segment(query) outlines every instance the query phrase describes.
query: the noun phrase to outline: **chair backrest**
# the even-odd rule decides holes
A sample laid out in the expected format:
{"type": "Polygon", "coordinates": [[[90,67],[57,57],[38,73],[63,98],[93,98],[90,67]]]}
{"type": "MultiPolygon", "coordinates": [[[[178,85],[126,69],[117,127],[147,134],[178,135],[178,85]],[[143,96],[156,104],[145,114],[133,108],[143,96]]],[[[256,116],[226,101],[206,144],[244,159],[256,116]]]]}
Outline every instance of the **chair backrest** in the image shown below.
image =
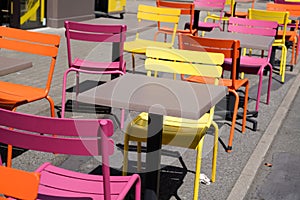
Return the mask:
{"type": "Polygon", "coordinates": [[[277,31],[278,23],[275,21],[258,20],[242,18],[231,17],[229,18],[228,31],[233,32],[248,34],[260,35],[267,36],[275,36],[277,31]]]}
{"type": "Polygon", "coordinates": [[[283,44],[285,44],[285,38],[287,27],[288,20],[289,16],[289,12],[280,11],[266,10],[249,9],[248,12],[248,18],[250,19],[261,20],[274,21],[276,22],[283,27],[283,34],[281,39],[277,40],[277,42],[279,42],[283,44]]]}
{"type": "Polygon", "coordinates": [[[226,58],[231,58],[232,60],[231,73],[232,85],[235,86],[236,82],[236,69],[238,60],[240,56],[240,41],[238,40],[226,40],[224,39],[206,38],[194,36],[183,35],[179,35],[179,47],[180,49],[196,51],[201,52],[209,52],[222,53],[225,57],[226,58]]]}
{"type": "MultiPolygon", "coordinates": [[[[46,117],[20,113],[0,109],[0,143],[9,144],[15,147],[46,152],[53,152],[62,154],[91,156],[102,155],[102,171],[105,185],[109,186],[110,179],[109,164],[109,155],[112,155],[114,151],[114,147],[113,140],[110,138],[114,132],[113,124],[111,120],[107,119],[67,119],[46,117]]],[[[110,187],[105,187],[105,194],[109,196],[110,194],[110,187]]]]}
{"type": "Polygon", "coordinates": [[[270,2],[266,5],[267,10],[280,11],[285,11],[289,12],[289,16],[293,16],[297,17],[300,16],[300,4],[288,4],[274,3],[270,2]]]}
{"type": "Polygon", "coordinates": [[[292,4],[297,5],[298,4],[299,6],[300,2],[298,1],[299,2],[295,1],[294,2],[292,1],[278,0],[274,0],[274,3],[285,4],[292,4]]]}
{"type": "MultiPolygon", "coordinates": [[[[153,6],[143,5],[141,3],[138,7],[137,19],[140,24],[144,23],[146,21],[154,21],[158,23],[166,23],[170,26],[172,23],[173,31],[172,37],[170,42],[173,46],[176,36],[176,32],[178,25],[180,17],[181,11],[180,9],[170,8],[166,8],[153,6]]],[[[139,32],[137,32],[136,37],[138,40],[139,36],[139,32]]]]}
{"type": "MultiPolygon", "coordinates": [[[[18,199],[22,199],[33,200],[37,198],[40,179],[40,174],[36,172],[28,172],[21,170],[11,168],[2,166],[0,166],[0,194],[18,199]]],[[[0,196],[0,199],[7,199],[5,198],[1,198],[0,196]]]]}
{"type": "Polygon", "coordinates": [[[172,49],[152,47],[148,47],[146,51],[146,55],[145,68],[147,71],[147,75],[151,77],[151,71],[158,72],[163,72],[177,74],[181,74],[202,76],[207,77],[220,78],[222,74],[222,69],[221,65],[223,64],[224,60],[224,55],[219,53],[202,52],[177,49],[172,49]]]}
{"type": "Polygon", "coordinates": [[[221,13],[219,14],[220,20],[217,22],[220,24],[222,20],[224,10],[225,6],[226,0],[194,0],[195,7],[204,8],[208,8],[212,10],[210,11],[215,11],[221,13]]]}
{"type": "MultiPolygon", "coordinates": [[[[166,1],[164,0],[156,0],[156,3],[157,7],[162,7],[171,8],[180,9],[181,11],[181,15],[188,15],[190,16],[189,29],[192,34],[193,27],[194,11],[194,7],[195,7],[193,3],[183,2],[166,1]]],[[[160,29],[160,21],[158,24],[158,29],[160,29]]]]}
{"type": "Polygon", "coordinates": [[[0,26],[0,48],[21,52],[32,54],[35,54],[43,56],[51,57],[51,62],[49,70],[48,77],[45,88],[46,95],[49,92],[53,75],[56,59],[58,53],[58,49],[60,41],[60,36],[58,35],[42,33],[35,32],[6,27],[0,26]]]}
{"type": "MultiPolygon", "coordinates": [[[[120,51],[113,53],[111,61],[119,63],[119,68],[122,68],[123,59],[124,43],[126,39],[126,33],[127,27],[126,25],[98,24],[89,24],[81,22],[65,21],[65,27],[66,31],[65,32],[67,44],[68,61],[70,68],[74,59],[72,52],[72,46],[71,42],[74,40],[86,42],[105,43],[110,43],[115,45],[118,44],[118,48],[113,48],[120,51]]],[[[87,59],[85,56],[85,60],[87,59]]]]}

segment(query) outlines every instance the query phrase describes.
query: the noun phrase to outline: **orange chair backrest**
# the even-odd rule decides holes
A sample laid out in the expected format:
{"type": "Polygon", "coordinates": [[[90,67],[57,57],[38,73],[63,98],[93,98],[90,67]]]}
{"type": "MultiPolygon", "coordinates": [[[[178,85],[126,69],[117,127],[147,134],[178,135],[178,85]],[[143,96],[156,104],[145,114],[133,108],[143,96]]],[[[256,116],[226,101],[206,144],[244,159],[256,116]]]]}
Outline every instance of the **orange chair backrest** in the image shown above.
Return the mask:
{"type": "MultiPolygon", "coordinates": [[[[19,199],[33,200],[37,198],[38,192],[38,188],[40,180],[40,174],[35,172],[28,172],[16,169],[0,166],[0,194],[11,197],[19,199]]],[[[7,199],[5,198],[1,198],[0,196],[0,199],[7,199]]]]}
{"type": "Polygon", "coordinates": [[[0,48],[21,52],[40,55],[45,56],[52,57],[51,63],[48,75],[48,77],[45,89],[47,94],[49,92],[52,78],[54,70],[60,40],[60,36],[52,34],[48,34],[29,31],[12,28],[6,27],[0,27],[0,48]]]}

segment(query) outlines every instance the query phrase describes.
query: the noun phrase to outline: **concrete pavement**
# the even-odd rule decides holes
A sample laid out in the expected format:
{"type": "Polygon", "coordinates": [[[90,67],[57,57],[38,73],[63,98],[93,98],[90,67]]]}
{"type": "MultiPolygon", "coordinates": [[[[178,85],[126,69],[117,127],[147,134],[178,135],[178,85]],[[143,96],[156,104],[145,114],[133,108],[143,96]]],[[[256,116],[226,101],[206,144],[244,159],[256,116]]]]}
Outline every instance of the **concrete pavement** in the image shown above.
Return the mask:
{"type": "MultiPolygon", "coordinates": [[[[299,86],[299,74],[298,65],[293,72],[287,71],[286,81],[283,85],[278,81],[281,77],[274,72],[270,106],[265,104],[267,79],[263,82],[262,100],[258,117],[258,130],[255,132],[251,130],[251,123],[247,124],[248,128],[245,134],[241,134],[241,126],[237,124],[233,147],[233,152],[229,154],[225,152],[220,142],[218,159],[217,178],[216,182],[210,185],[200,185],[200,199],[244,199],[250,199],[258,197],[254,191],[247,194],[249,188],[251,188],[252,181],[256,179],[255,175],[264,169],[261,164],[269,160],[264,159],[273,154],[268,152],[269,147],[272,143],[281,126],[282,122],[284,122],[292,101],[297,93],[299,86]]],[[[166,167],[162,170],[161,181],[161,199],[192,199],[196,152],[192,150],[164,147],[162,162],[166,167]]],[[[14,158],[13,162],[15,167],[29,170],[34,170],[42,163],[49,160],[55,164],[65,168],[88,173],[96,173],[99,162],[93,158],[58,156],[36,152],[28,151],[14,158]]],[[[61,89],[63,72],[67,69],[67,61],[66,48],[63,28],[56,29],[52,28],[43,28],[41,29],[33,30],[61,35],[61,42],[53,81],[50,93],[54,100],[56,105],[59,106],[61,99],[61,89]]],[[[8,75],[0,78],[3,80],[28,84],[42,85],[45,78],[40,75],[47,72],[45,72],[47,68],[43,61],[31,56],[25,55],[19,55],[25,59],[33,60],[34,64],[39,64],[39,68],[35,65],[32,69],[24,70],[17,73],[8,75]]],[[[135,31],[136,19],[136,11],[139,3],[144,4],[155,5],[155,1],[149,0],[127,0],[126,11],[123,19],[99,18],[87,21],[91,23],[125,23],[128,27],[128,40],[132,39],[135,31]]],[[[46,101],[41,101],[29,105],[21,106],[18,111],[49,116],[48,105],[46,101]]],[[[210,133],[206,138],[203,155],[202,172],[209,176],[211,167],[211,142],[213,137],[210,133]]],[[[250,82],[250,96],[249,109],[253,109],[255,105],[255,101],[258,78],[255,76],[249,76],[250,82]]],[[[220,122],[220,141],[226,143],[229,136],[230,122],[220,122]]],[[[117,175],[122,166],[122,152],[119,148],[112,162],[117,175]]],[[[93,114],[69,113],[69,117],[103,117],[93,114]]],[[[122,130],[116,129],[116,142],[122,144],[123,140],[123,134],[122,130]]],[[[138,58],[137,71],[144,74],[143,64],[143,60],[138,58]]],[[[128,70],[131,70],[131,59],[130,54],[125,54],[128,70]]],[[[255,8],[263,8],[266,2],[258,1],[255,8]]],[[[68,83],[70,87],[74,84],[74,78],[71,74],[68,83]]],[[[134,166],[135,155],[133,152],[130,158],[130,164],[134,166]]],[[[90,51],[83,51],[79,45],[80,52],[89,55],[90,51]]],[[[127,114],[127,123],[132,118],[131,114],[127,114]]],[[[88,80],[93,79],[89,76],[85,77],[81,80],[88,80]]],[[[152,31],[147,29],[146,34],[153,35],[152,31]]],[[[283,123],[283,127],[288,127],[292,124],[287,124],[283,123]]],[[[105,53],[102,48],[101,54],[105,53]]],[[[70,99],[73,94],[69,94],[70,99]]],[[[118,111],[116,110],[116,114],[118,117],[118,111]]],[[[181,27],[183,22],[179,23],[181,27]]],[[[11,52],[3,52],[9,54],[11,52]]],[[[97,76],[94,80],[98,80],[97,76]]]]}

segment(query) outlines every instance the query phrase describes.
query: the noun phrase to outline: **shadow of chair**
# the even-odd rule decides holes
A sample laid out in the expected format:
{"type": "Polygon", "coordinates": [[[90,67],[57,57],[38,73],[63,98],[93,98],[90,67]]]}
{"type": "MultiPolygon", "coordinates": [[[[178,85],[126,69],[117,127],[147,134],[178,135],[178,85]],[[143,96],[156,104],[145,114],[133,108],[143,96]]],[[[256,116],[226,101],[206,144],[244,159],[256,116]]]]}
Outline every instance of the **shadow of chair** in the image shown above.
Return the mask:
{"type": "Polygon", "coordinates": [[[275,11],[261,10],[253,9],[249,9],[249,11],[248,18],[251,19],[258,20],[273,21],[278,23],[278,25],[281,24],[282,32],[281,36],[278,39],[276,34],[275,40],[273,44],[273,47],[281,47],[281,48],[280,68],[279,73],[281,77],[281,82],[284,83],[286,65],[287,49],[285,42],[285,38],[287,29],[287,25],[289,16],[288,12],[275,11]]]}
{"type": "MultiPolygon", "coordinates": [[[[221,66],[224,60],[223,54],[215,53],[188,51],[184,50],[148,47],[146,53],[145,68],[149,77],[153,73],[157,77],[158,73],[177,74],[200,75],[207,77],[213,77],[215,81],[221,76],[222,72],[221,66]],[[206,66],[210,64],[210,68],[206,66]]],[[[203,116],[198,120],[193,120],[175,117],[166,116],[164,117],[162,138],[162,144],[173,146],[183,147],[197,150],[196,165],[196,172],[194,182],[194,200],[198,199],[198,192],[200,180],[201,159],[202,155],[202,148],[205,135],[207,131],[212,125],[215,129],[213,154],[212,173],[211,180],[215,183],[216,171],[216,165],[218,142],[218,126],[213,120],[214,110],[213,106],[210,111],[203,116]]],[[[126,174],[128,166],[128,150],[129,142],[133,141],[137,142],[138,161],[137,166],[138,170],[141,170],[141,156],[142,142],[146,142],[147,138],[148,118],[148,113],[143,112],[136,117],[126,128],[124,143],[124,158],[123,173],[126,174]]]]}
{"type": "Polygon", "coordinates": [[[0,194],[4,195],[6,197],[1,197],[0,195],[0,200],[11,199],[9,198],[4,198],[7,197],[13,197],[11,198],[22,199],[31,199],[33,200],[37,198],[38,194],[38,190],[40,179],[40,174],[36,172],[29,172],[2,166],[0,166],[0,175],[1,179],[0,184],[0,194]]]}
{"type": "MultiPolygon", "coordinates": [[[[177,27],[176,34],[182,33],[180,34],[184,34],[197,35],[198,31],[197,29],[193,28],[194,11],[194,7],[195,7],[193,3],[183,2],[176,2],[161,0],[156,0],[156,3],[157,7],[162,7],[179,9],[181,10],[181,14],[182,18],[184,16],[182,15],[189,16],[190,19],[187,26],[184,27],[184,29],[178,29],[177,27]]],[[[157,40],[157,36],[160,34],[165,34],[165,41],[167,41],[167,35],[172,35],[173,33],[173,28],[163,26],[162,27],[160,23],[158,23],[158,31],[155,33],[154,40],[157,40]]]]}
{"type": "Polygon", "coordinates": [[[145,55],[147,47],[152,46],[156,47],[173,48],[176,36],[176,32],[178,25],[181,13],[180,9],[161,7],[151,6],[139,4],[138,9],[137,16],[139,27],[144,23],[154,22],[157,23],[156,29],[159,23],[172,27],[172,36],[170,41],[158,41],[152,40],[148,38],[138,30],[135,37],[134,41],[126,41],[124,44],[124,51],[131,53],[132,57],[132,69],[135,74],[135,54],[140,54],[145,55]]]}
{"type": "Polygon", "coordinates": [[[106,119],[71,119],[53,118],[14,112],[0,109],[0,142],[22,148],[44,152],[70,155],[93,156],[102,156],[102,174],[104,175],[99,176],[81,173],[57,167],[48,162],[41,165],[35,172],[40,173],[41,177],[38,191],[40,196],[47,196],[67,199],[73,197],[81,199],[85,198],[98,199],[124,199],[127,194],[133,189],[135,190],[135,199],[141,199],[141,184],[140,177],[136,174],[129,176],[111,176],[110,171],[109,156],[114,153],[114,143],[111,138],[114,132],[112,120],[106,119]]]}
{"type": "MultiPolygon", "coordinates": [[[[240,42],[237,40],[227,40],[211,38],[205,38],[193,36],[189,36],[179,35],[179,48],[186,50],[210,52],[223,53],[225,57],[225,60],[230,60],[231,64],[227,70],[230,71],[230,78],[223,78],[219,80],[219,85],[227,86],[230,93],[234,95],[235,99],[233,108],[233,112],[231,117],[232,121],[228,143],[227,152],[230,152],[232,149],[232,144],[234,136],[236,120],[237,119],[239,102],[239,95],[237,91],[242,87],[245,87],[245,92],[243,110],[242,129],[242,133],[244,133],[246,128],[246,121],[248,101],[249,82],[248,79],[237,79],[237,68],[240,56],[240,42]]],[[[191,76],[186,78],[184,76],[183,78],[188,81],[202,83],[208,82],[200,76],[191,76]]]]}
{"type": "MultiPolygon", "coordinates": [[[[76,72],[76,100],[74,104],[71,104],[71,110],[75,105],[75,110],[78,105],[77,98],[79,91],[79,73],[110,75],[114,76],[118,75],[122,75],[126,73],[126,64],[123,58],[123,49],[126,38],[126,25],[114,25],[94,24],[90,24],[79,22],[65,21],[65,31],[67,46],[68,60],[69,68],[65,72],[63,77],[62,100],[61,117],[64,117],[66,108],[66,95],[67,77],[70,72],[76,72]],[[84,56],[78,52],[92,44],[99,48],[100,46],[105,52],[105,56],[98,52],[96,56],[84,56]],[[111,58],[108,57],[111,54],[111,58]],[[110,49],[111,53],[109,53],[110,49]]],[[[121,123],[121,128],[123,128],[124,118],[124,110],[122,110],[121,123]]],[[[92,108],[94,109],[98,107],[97,106],[92,108]]],[[[84,106],[86,104],[79,104],[84,106]]]]}

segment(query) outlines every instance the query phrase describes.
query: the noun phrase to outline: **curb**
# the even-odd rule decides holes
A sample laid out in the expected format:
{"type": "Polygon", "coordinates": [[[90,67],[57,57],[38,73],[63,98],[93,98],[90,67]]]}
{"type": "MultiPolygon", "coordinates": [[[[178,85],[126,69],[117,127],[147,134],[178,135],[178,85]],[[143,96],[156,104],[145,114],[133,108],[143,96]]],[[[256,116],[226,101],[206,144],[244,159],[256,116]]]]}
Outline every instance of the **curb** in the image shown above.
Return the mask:
{"type": "Polygon", "coordinates": [[[295,97],[300,86],[300,77],[299,70],[294,69],[297,75],[287,94],[283,100],[263,135],[262,136],[253,152],[244,168],[241,173],[230,193],[227,200],[239,200],[244,199],[255,177],[258,170],[261,165],[268,150],[274,138],[282,124],[288,112],[289,108],[295,97]]]}

